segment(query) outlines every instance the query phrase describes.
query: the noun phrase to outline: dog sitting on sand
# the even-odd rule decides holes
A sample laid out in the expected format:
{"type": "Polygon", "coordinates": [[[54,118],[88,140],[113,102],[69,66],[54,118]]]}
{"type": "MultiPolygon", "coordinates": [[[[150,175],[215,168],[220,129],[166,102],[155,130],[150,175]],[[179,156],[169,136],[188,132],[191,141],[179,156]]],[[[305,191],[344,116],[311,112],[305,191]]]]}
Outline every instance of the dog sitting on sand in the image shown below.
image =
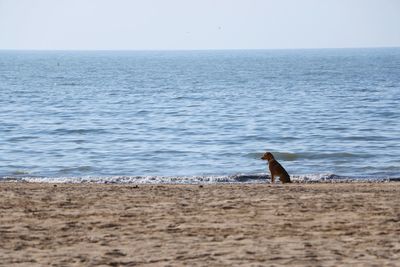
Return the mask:
{"type": "Polygon", "coordinates": [[[268,162],[269,168],[271,175],[271,183],[274,183],[275,179],[275,176],[278,176],[282,184],[283,183],[291,183],[290,177],[286,170],[283,168],[279,162],[275,160],[274,156],[270,152],[266,152],[261,158],[263,160],[267,160],[268,162]]]}

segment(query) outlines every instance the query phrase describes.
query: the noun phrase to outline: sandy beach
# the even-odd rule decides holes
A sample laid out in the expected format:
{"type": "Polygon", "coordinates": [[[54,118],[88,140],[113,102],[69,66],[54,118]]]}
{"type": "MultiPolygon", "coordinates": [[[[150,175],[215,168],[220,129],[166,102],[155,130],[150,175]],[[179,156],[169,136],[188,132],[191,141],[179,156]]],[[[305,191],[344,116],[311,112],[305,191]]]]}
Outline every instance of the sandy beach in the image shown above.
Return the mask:
{"type": "Polygon", "coordinates": [[[289,185],[252,184],[188,185],[138,185],[17,183],[1,182],[0,190],[0,266],[225,266],[400,266],[400,183],[293,184],[289,185]]]}

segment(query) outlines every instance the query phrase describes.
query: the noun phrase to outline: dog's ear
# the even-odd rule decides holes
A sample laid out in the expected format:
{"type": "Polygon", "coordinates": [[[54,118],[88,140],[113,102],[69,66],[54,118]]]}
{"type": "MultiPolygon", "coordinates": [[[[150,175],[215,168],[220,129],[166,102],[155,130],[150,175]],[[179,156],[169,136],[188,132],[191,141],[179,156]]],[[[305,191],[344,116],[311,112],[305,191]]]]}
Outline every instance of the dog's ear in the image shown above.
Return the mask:
{"type": "Polygon", "coordinates": [[[272,154],[269,152],[265,152],[261,158],[262,159],[267,160],[271,159],[271,155],[272,157],[273,158],[272,154]]]}

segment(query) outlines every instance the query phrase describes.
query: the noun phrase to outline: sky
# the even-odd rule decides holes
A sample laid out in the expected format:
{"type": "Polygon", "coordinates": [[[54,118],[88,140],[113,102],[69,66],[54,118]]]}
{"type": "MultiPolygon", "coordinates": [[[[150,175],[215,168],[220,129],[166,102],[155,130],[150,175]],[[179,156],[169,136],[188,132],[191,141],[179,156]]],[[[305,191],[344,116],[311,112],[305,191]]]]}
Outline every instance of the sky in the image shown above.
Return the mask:
{"type": "Polygon", "coordinates": [[[210,49],[281,49],[314,48],[386,47],[400,47],[400,0],[0,0],[0,49],[55,50],[187,50],[210,49]]]}

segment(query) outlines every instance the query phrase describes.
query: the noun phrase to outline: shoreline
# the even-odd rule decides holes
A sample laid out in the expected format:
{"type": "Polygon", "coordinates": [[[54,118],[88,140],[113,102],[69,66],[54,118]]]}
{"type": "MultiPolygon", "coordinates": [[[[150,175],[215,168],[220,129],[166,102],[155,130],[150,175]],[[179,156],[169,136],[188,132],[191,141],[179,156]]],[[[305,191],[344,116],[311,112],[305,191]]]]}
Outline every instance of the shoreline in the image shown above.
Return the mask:
{"type": "Polygon", "coordinates": [[[400,260],[400,184],[396,182],[372,183],[363,182],[339,183],[297,183],[282,185],[240,183],[236,184],[199,184],[193,185],[173,184],[146,185],[140,184],[96,184],[0,182],[0,266],[41,266],[45,265],[92,266],[102,265],[123,266],[150,266],[183,265],[197,266],[266,265],[307,266],[311,265],[338,266],[368,266],[376,265],[395,266],[400,260]]]}
{"type": "MultiPolygon", "coordinates": [[[[0,183],[5,182],[39,183],[72,184],[102,184],[141,185],[191,185],[206,184],[210,185],[217,184],[270,184],[270,175],[265,173],[238,173],[229,175],[199,175],[189,176],[185,175],[179,176],[158,176],[154,175],[118,176],[67,176],[63,177],[53,176],[0,176],[0,183]]],[[[400,182],[400,177],[396,176],[346,176],[327,173],[319,174],[290,175],[293,184],[328,183],[377,183],[400,182]]],[[[276,184],[281,183],[276,180],[276,184]]]]}

